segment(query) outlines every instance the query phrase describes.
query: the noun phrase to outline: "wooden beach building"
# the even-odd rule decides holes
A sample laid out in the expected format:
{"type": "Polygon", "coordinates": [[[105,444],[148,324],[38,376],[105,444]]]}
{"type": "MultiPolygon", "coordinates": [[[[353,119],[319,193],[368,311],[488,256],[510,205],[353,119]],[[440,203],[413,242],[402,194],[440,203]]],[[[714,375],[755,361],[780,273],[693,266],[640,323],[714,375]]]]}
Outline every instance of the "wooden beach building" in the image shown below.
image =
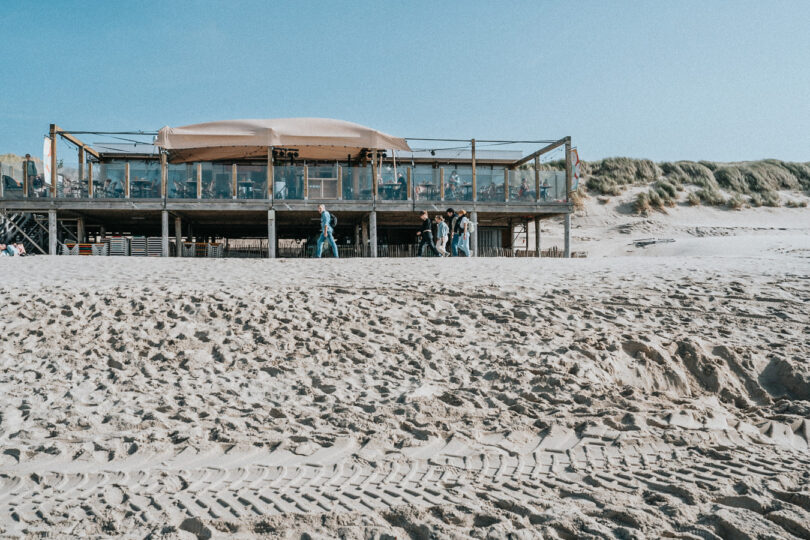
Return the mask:
{"type": "MultiPolygon", "coordinates": [[[[21,169],[0,169],[0,209],[6,234],[22,233],[43,253],[62,254],[75,244],[96,243],[114,236],[150,238],[150,254],[165,256],[200,256],[196,246],[226,241],[238,246],[247,239],[260,240],[262,257],[304,256],[318,232],[318,204],[323,204],[339,218],[335,233],[341,256],[392,256],[412,254],[418,211],[444,215],[445,208],[466,209],[476,227],[471,239],[471,252],[478,256],[514,255],[516,230],[536,230],[532,247],[525,242],[525,254],[541,254],[540,220],[561,216],[564,229],[564,256],[571,256],[570,228],[572,180],[571,137],[539,141],[512,141],[397,138],[353,123],[327,119],[302,118],[215,122],[160,130],[149,144],[98,145],[85,142],[83,137],[105,132],[73,131],[50,125],[50,150],[43,167],[51,169],[48,175],[26,163],[21,169]],[[540,157],[555,150],[564,151],[565,170],[541,170],[540,157]],[[536,144],[530,152],[498,149],[508,143],[536,144]],[[75,165],[71,170],[63,165],[68,156],[75,165]],[[19,225],[20,216],[27,216],[26,227],[19,225]],[[59,144],[70,146],[69,156],[60,148],[59,144]]],[[[114,133],[119,139],[144,133],[114,133]]]]}

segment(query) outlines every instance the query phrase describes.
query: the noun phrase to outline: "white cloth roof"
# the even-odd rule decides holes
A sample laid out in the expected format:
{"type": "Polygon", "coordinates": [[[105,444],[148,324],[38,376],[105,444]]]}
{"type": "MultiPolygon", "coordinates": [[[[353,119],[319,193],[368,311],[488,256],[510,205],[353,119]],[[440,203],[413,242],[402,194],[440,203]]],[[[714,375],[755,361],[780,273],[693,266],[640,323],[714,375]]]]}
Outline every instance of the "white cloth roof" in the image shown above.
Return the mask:
{"type": "Polygon", "coordinates": [[[172,128],[167,126],[159,131],[155,144],[169,151],[171,162],[204,161],[267,156],[267,147],[294,148],[298,150],[300,159],[342,159],[350,155],[354,156],[363,149],[396,150],[411,151],[405,139],[391,136],[358,124],[334,119],[312,118],[286,118],[282,119],[259,119],[237,120],[204,123],[172,128]]]}

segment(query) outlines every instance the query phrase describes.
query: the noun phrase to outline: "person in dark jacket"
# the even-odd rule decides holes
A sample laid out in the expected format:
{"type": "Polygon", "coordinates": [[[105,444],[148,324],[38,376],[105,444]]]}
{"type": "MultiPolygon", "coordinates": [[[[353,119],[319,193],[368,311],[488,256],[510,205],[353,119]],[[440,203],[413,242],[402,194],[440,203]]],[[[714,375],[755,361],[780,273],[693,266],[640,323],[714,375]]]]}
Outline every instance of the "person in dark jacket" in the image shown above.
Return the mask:
{"type": "Polygon", "coordinates": [[[441,256],[436,248],[432,231],[432,224],[427,211],[423,211],[420,215],[421,223],[419,232],[416,234],[420,237],[420,241],[417,253],[419,257],[423,256],[423,249],[426,244],[429,250],[433,256],[441,256]]]}

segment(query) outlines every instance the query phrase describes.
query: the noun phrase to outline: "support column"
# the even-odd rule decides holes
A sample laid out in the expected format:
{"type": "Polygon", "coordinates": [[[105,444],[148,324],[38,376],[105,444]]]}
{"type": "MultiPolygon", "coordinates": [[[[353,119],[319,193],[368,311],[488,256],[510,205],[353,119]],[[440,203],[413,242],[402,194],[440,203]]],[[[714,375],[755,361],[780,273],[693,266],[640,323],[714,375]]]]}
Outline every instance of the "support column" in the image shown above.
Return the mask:
{"type": "Polygon", "coordinates": [[[169,257],[169,220],[168,211],[164,209],[161,213],[162,236],[161,239],[161,257],[169,257]]]}
{"type": "Polygon", "coordinates": [[[55,210],[49,210],[48,217],[49,215],[49,225],[48,229],[49,235],[49,255],[57,255],[57,215],[55,210]]]}
{"type": "Polygon", "coordinates": [[[472,211],[470,214],[470,218],[474,226],[474,229],[471,235],[470,240],[470,255],[474,257],[478,255],[478,232],[479,232],[477,211],[472,211]]]}
{"type": "Polygon", "coordinates": [[[539,217],[535,217],[535,239],[536,257],[541,257],[541,226],[539,217]]]}
{"type": "Polygon", "coordinates": [[[182,257],[182,222],[180,216],[175,216],[174,226],[175,228],[175,238],[176,246],[175,257],[182,257]]]}
{"type": "Polygon", "coordinates": [[[564,255],[567,259],[571,257],[570,235],[571,221],[571,214],[567,212],[564,216],[564,255]]]}
{"type": "Polygon", "coordinates": [[[77,217],[77,239],[78,243],[86,243],[85,236],[85,222],[83,217],[77,217]]]}
{"type": "Polygon", "coordinates": [[[363,219],[361,225],[361,244],[364,249],[364,257],[365,255],[365,247],[369,242],[369,229],[367,220],[363,219]]]}
{"type": "Polygon", "coordinates": [[[106,237],[106,228],[103,224],[101,227],[100,225],[100,238],[102,242],[103,242],[106,237]]]}
{"type": "Polygon", "coordinates": [[[376,211],[371,211],[369,215],[370,256],[373,258],[376,258],[378,254],[377,237],[377,226],[376,211]]]}
{"type": "Polygon", "coordinates": [[[57,128],[55,124],[50,124],[51,166],[51,197],[56,199],[57,193],[57,139],[56,141],[57,133],[57,128]]]}
{"type": "Polygon", "coordinates": [[[356,224],[354,234],[355,246],[358,247],[361,245],[361,226],[358,224],[356,224]]]}
{"type": "Polygon", "coordinates": [[[276,258],[276,221],[275,210],[270,209],[272,210],[268,210],[268,258],[276,258]]]}

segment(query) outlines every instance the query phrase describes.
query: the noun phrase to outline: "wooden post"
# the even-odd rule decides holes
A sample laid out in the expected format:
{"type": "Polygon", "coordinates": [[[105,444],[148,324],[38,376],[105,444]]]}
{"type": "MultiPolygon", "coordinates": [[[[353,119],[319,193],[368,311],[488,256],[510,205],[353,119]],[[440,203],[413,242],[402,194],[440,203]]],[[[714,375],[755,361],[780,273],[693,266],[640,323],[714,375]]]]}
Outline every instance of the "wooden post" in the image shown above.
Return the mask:
{"type": "Polygon", "coordinates": [[[536,257],[541,257],[541,230],[540,217],[536,216],[534,221],[535,223],[535,234],[536,238],[535,239],[536,257]]]}
{"type": "Polygon", "coordinates": [[[362,245],[361,242],[361,227],[359,224],[355,224],[354,238],[355,242],[355,247],[358,248],[362,245]]]}
{"type": "Polygon", "coordinates": [[[86,236],[85,225],[85,219],[81,216],[77,218],[77,243],[83,243],[86,241],[85,236],[86,236]]]}
{"type": "Polygon", "coordinates": [[[534,158],[534,162],[535,184],[535,198],[536,202],[540,200],[540,186],[539,163],[539,156],[534,158]]]}
{"type": "Polygon", "coordinates": [[[477,201],[477,182],[476,159],[476,150],[475,139],[471,139],[471,151],[472,173],[472,200],[473,202],[477,201]]]}
{"type": "Polygon", "coordinates": [[[94,195],[93,174],[93,165],[92,161],[87,163],[88,177],[88,197],[92,199],[94,195]]]}
{"type": "Polygon", "coordinates": [[[273,151],[273,147],[268,147],[267,156],[267,168],[266,191],[264,198],[268,199],[273,200],[275,195],[274,190],[274,176],[273,151]]]}
{"type": "Polygon", "coordinates": [[[4,193],[5,182],[3,178],[3,171],[2,162],[0,162],[0,200],[4,198],[5,194],[4,193]]]}
{"type": "Polygon", "coordinates": [[[276,221],[275,210],[268,210],[268,258],[276,258],[276,221]]]}
{"type": "Polygon", "coordinates": [[[202,199],[202,163],[197,163],[197,169],[196,173],[197,173],[196,177],[197,199],[202,199]]]}
{"type": "Polygon", "coordinates": [[[85,152],[83,146],[79,146],[78,151],[78,178],[79,184],[80,186],[83,179],[84,181],[85,163],[85,152]]]}
{"type": "Polygon", "coordinates": [[[175,243],[176,241],[175,250],[175,257],[182,257],[182,224],[180,216],[175,216],[174,224],[175,230],[175,243]]]}
{"type": "Polygon", "coordinates": [[[54,123],[50,125],[51,153],[51,197],[56,199],[57,193],[57,180],[58,176],[57,171],[57,143],[56,139],[57,135],[57,127],[54,123]]]}
{"type": "Polygon", "coordinates": [[[506,167],[504,170],[504,198],[505,202],[508,202],[510,197],[509,192],[509,174],[510,170],[506,167]]]}
{"type": "Polygon", "coordinates": [[[406,196],[406,200],[413,200],[413,196],[412,173],[412,167],[407,167],[407,177],[406,196]]]}
{"type": "Polygon", "coordinates": [[[566,180],[566,202],[570,201],[570,195],[573,187],[572,182],[572,169],[571,146],[571,140],[570,136],[566,137],[565,148],[566,180]]]}
{"type": "Polygon", "coordinates": [[[48,214],[49,218],[49,225],[48,229],[49,237],[49,255],[57,255],[57,215],[55,210],[49,210],[48,214]]]}
{"type": "MultiPolygon", "coordinates": [[[[369,242],[369,224],[367,220],[363,219],[361,223],[361,244],[365,247],[369,242]]],[[[365,256],[365,251],[364,254],[365,256]]]]}
{"type": "Polygon", "coordinates": [[[564,229],[565,233],[564,244],[564,255],[567,259],[571,257],[570,233],[571,223],[571,214],[567,211],[564,216],[564,229]]]}
{"type": "Polygon", "coordinates": [[[306,201],[309,197],[309,193],[308,170],[308,165],[305,164],[303,167],[303,180],[304,184],[303,189],[303,197],[306,201]]]}
{"type": "Polygon", "coordinates": [[[29,177],[28,173],[29,167],[30,154],[26,154],[22,164],[23,166],[23,197],[26,198],[29,196],[29,177]]]}
{"type": "Polygon", "coordinates": [[[338,200],[342,200],[343,196],[342,191],[342,166],[338,165],[337,168],[337,198],[338,200]]]}
{"type": "Polygon", "coordinates": [[[528,257],[530,245],[529,242],[529,221],[527,218],[525,221],[524,219],[525,241],[526,242],[525,249],[525,253],[527,257],[528,257]]]}
{"type": "Polygon", "coordinates": [[[232,199],[237,199],[237,187],[238,189],[237,180],[237,163],[232,164],[232,169],[231,173],[232,177],[232,199]]]}
{"type": "MultiPolygon", "coordinates": [[[[370,255],[372,258],[376,258],[378,254],[377,239],[377,228],[376,211],[371,211],[369,215],[369,227],[370,255]]],[[[376,178],[375,181],[376,184],[376,178]]]]}
{"type": "MultiPolygon", "coordinates": [[[[377,183],[377,151],[375,148],[372,152],[372,200],[376,201],[378,188],[377,183]]],[[[376,256],[376,245],[373,249],[375,255],[372,256],[376,256]]],[[[376,238],[376,231],[374,234],[376,238]]],[[[376,214],[375,219],[376,221],[376,214]]]]}
{"type": "Polygon", "coordinates": [[[161,241],[161,257],[169,257],[169,220],[168,211],[164,209],[161,213],[162,236],[161,241]]]}
{"type": "Polygon", "coordinates": [[[167,155],[162,152],[160,160],[161,173],[160,180],[160,197],[165,199],[167,197],[168,189],[168,170],[167,155]]]}
{"type": "Polygon", "coordinates": [[[439,168],[440,174],[440,200],[443,201],[445,200],[445,192],[444,173],[444,169],[445,168],[441,167],[439,168]]]}
{"type": "Polygon", "coordinates": [[[125,164],[125,198],[130,198],[130,163],[128,160],[125,164]]]}

